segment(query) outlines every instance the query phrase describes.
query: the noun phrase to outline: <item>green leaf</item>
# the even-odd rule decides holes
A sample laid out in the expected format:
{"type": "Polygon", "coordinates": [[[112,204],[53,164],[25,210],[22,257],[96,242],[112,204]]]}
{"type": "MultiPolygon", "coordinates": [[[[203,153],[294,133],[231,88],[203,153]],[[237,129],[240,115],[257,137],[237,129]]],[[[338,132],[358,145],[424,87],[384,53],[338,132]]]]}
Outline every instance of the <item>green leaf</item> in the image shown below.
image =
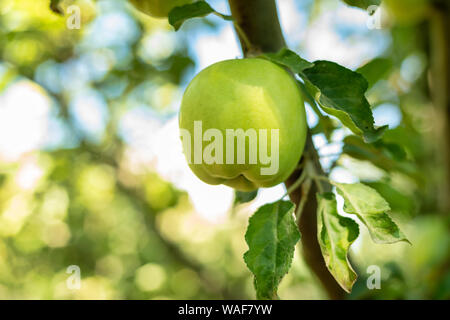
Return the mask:
{"type": "MultiPolygon", "coordinates": [[[[262,55],[261,57],[283,66],[288,67],[292,72],[301,76],[305,83],[300,85],[301,90],[306,89],[311,94],[305,95],[306,100],[315,100],[325,112],[338,118],[342,123],[356,134],[364,137],[365,141],[372,142],[379,139],[387,127],[386,125],[377,129],[374,125],[374,120],[370,106],[365,96],[368,86],[367,80],[360,74],[332,62],[326,61],[318,61],[311,63],[303,59],[294,52],[284,48],[277,53],[271,53],[262,55]],[[314,99],[309,99],[311,95],[314,99]]],[[[314,109],[316,103],[308,101],[314,109]]]]}
{"type": "Polygon", "coordinates": [[[248,267],[255,277],[255,286],[258,299],[278,299],[277,291],[278,286],[284,276],[289,270],[293,257],[295,246],[300,238],[300,234],[294,220],[293,214],[295,205],[289,201],[278,201],[260,207],[250,219],[248,228],[245,237],[249,249],[244,255],[244,259],[248,267]]]}
{"type": "Polygon", "coordinates": [[[184,22],[189,19],[194,18],[204,17],[212,13],[216,14],[226,20],[232,20],[232,17],[220,14],[215,11],[207,2],[203,1],[199,1],[173,8],[169,13],[169,22],[177,31],[181,27],[184,22]]]}
{"type": "Polygon", "coordinates": [[[331,183],[336,187],[338,192],[344,199],[344,211],[350,214],[356,214],[361,221],[366,225],[373,241],[377,243],[393,243],[401,241],[409,242],[397,225],[391,218],[389,215],[390,207],[387,201],[375,190],[361,183],[349,184],[333,182],[331,183]]]}
{"type": "Polygon", "coordinates": [[[375,5],[380,5],[381,1],[382,0],[343,0],[345,3],[351,6],[357,7],[362,9],[367,10],[368,7],[375,5]]]}
{"type": "Polygon", "coordinates": [[[306,83],[308,88],[324,111],[336,117],[347,127],[353,132],[358,135],[363,136],[366,142],[372,142],[378,140],[388,126],[377,128],[374,127],[374,120],[370,106],[365,96],[368,85],[367,80],[361,75],[335,63],[327,61],[315,61],[313,67],[306,69],[300,74],[306,83]]]}
{"type": "Polygon", "coordinates": [[[375,58],[359,68],[355,71],[363,75],[368,82],[368,89],[372,88],[374,84],[381,80],[386,78],[386,77],[392,69],[392,60],[385,58],[375,58]]]}
{"type": "MultiPolygon", "coordinates": [[[[344,138],[344,152],[358,159],[363,160],[368,160],[374,162],[374,164],[378,165],[378,162],[383,161],[399,161],[398,162],[406,160],[407,155],[404,149],[399,144],[387,142],[383,140],[379,140],[371,144],[366,143],[359,137],[350,135],[344,138]]],[[[390,169],[385,165],[379,166],[385,169],[390,169]]],[[[394,164],[390,163],[391,168],[394,164]]]]}
{"type": "Polygon", "coordinates": [[[330,272],[342,288],[347,292],[351,292],[352,287],[357,277],[356,273],[352,268],[347,258],[348,254],[349,248],[359,235],[359,228],[356,222],[349,218],[340,216],[337,211],[337,202],[333,193],[326,193],[322,194],[317,194],[318,208],[317,216],[318,230],[318,240],[326,265],[330,272]]]}
{"type": "Polygon", "coordinates": [[[401,125],[393,129],[387,130],[382,139],[388,143],[394,143],[401,146],[411,154],[413,158],[417,158],[426,157],[426,154],[424,140],[421,136],[417,131],[412,130],[404,125],[401,125]]]}
{"type": "Polygon", "coordinates": [[[360,138],[356,136],[348,136],[344,138],[343,154],[344,153],[358,160],[366,160],[371,162],[378,167],[388,171],[398,170],[409,175],[411,174],[411,169],[404,165],[407,157],[405,150],[399,145],[395,143],[385,142],[383,136],[383,140],[379,140],[371,144],[366,143],[360,138]]]}
{"type": "Polygon", "coordinates": [[[289,68],[293,72],[297,74],[301,73],[305,68],[310,68],[315,65],[303,59],[298,55],[294,52],[286,48],[282,48],[279,52],[275,53],[266,53],[260,57],[265,58],[273,62],[289,68]]]}
{"type": "Polygon", "coordinates": [[[373,145],[380,150],[388,157],[396,161],[405,161],[407,157],[407,155],[403,147],[395,143],[390,143],[386,142],[383,140],[379,140],[375,142],[374,141],[373,145]]]}
{"type": "Polygon", "coordinates": [[[259,190],[255,190],[250,192],[237,191],[236,189],[235,193],[235,197],[234,204],[238,204],[245,203],[249,202],[256,198],[258,191],[259,190]]]}

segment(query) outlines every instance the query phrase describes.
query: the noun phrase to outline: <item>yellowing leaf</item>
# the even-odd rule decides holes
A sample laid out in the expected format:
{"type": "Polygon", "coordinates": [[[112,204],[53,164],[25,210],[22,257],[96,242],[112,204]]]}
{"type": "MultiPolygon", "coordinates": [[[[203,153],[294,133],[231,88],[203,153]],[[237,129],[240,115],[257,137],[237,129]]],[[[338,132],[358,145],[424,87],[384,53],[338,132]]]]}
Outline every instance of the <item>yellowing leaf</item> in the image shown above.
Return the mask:
{"type": "Polygon", "coordinates": [[[340,216],[337,211],[337,205],[334,193],[317,194],[318,204],[317,220],[318,228],[318,240],[326,265],[330,272],[342,288],[347,292],[351,292],[352,287],[357,278],[356,274],[352,268],[347,258],[349,247],[359,235],[359,228],[356,222],[349,218],[340,216]]]}
{"type": "Polygon", "coordinates": [[[361,221],[366,225],[374,242],[379,243],[394,243],[400,241],[404,241],[409,242],[397,225],[389,216],[390,207],[387,201],[375,190],[361,183],[349,184],[333,182],[331,183],[336,187],[338,192],[344,199],[344,211],[350,214],[356,214],[361,221]]]}

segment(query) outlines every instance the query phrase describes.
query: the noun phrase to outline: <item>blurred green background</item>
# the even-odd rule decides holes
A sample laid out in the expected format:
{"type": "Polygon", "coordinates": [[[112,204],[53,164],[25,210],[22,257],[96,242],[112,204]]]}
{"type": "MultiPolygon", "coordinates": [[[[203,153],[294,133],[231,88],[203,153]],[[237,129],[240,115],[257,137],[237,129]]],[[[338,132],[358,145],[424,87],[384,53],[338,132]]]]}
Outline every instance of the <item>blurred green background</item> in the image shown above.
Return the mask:
{"type": "MultiPolygon", "coordinates": [[[[248,218],[261,203],[279,198],[284,192],[282,186],[262,191],[251,203],[234,205],[232,189],[203,185],[189,172],[181,154],[177,133],[177,113],[183,90],[195,73],[213,62],[242,56],[231,24],[214,17],[189,21],[176,34],[165,19],[154,19],[141,14],[123,0],[63,0],[60,7],[65,16],[51,12],[48,0],[0,0],[0,299],[251,299],[255,297],[251,275],[241,257],[247,249],[244,238],[248,218]],[[67,268],[73,265],[80,267],[81,288],[69,289],[67,268]],[[81,13],[80,28],[69,29],[73,12],[73,4],[81,13]]],[[[348,137],[349,132],[331,118],[326,136],[321,132],[313,136],[324,166],[335,180],[346,182],[362,180],[373,186],[390,202],[395,218],[413,244],[377,245],[372,243],[365,229],[352,248],[352,262],[360,276],[349,299],[450,299],[450,257],[449,216],[441,207],[442,142],[436,130],[439,115],[433,106],[427,82],[430,60],[430,19],[426,10],[409,14],[383,16],[380,28],[371,28],[372,20],[366,12],[333,0],[311,1],[278,0],[279,12],[288,45],[307,59],[329,59],[355,70],[376,58],[377,64],[361,70],[371,81],[368,97],[373,106],[376,123],[390,125],[386,140],[403,145],[407,153],[392,160],[391,154],[373,156],[348,137]],[[366,285],[370,265],[380,266],[382,277],[381,290],[369,290],[366,285]]],[[[325,299],[325,293],[301,259],[299,246],[291,271],[282,282],[279,292],[281,299],[325,299]]],[[[308,106],[308,123],[319,132],[325,128],[308,106]]],[[[228,12],[226,1],[208,1],[221,12],[228,12]]]]}

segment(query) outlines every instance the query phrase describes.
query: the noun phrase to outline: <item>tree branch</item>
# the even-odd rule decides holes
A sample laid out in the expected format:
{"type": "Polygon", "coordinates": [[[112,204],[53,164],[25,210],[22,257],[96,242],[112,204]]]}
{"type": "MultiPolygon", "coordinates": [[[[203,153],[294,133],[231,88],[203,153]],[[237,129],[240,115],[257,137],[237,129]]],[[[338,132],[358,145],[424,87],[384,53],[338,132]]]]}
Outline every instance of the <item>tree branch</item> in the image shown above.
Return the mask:
{"type": "MultiPolygon", "coordinates": [[[[243,39],[240,39],[243,52],[245,56],[250,56],[264,52],[277,52],[286,45],[279,22],[275,0],[229,0],[230,8],[235,21],[245,33],[251,45],[250,49],[243,39]]],[[[317,230],[316,215],[317,207],[316,194],[317,190],[315,185],[312,186],[305,203],[304,210],[299,220],[299,229],[302,235],[302,250],[305,261],[320,281],[331,299],[340,299],[344,297],[345,292],[337,283],[328,270],[325,264],[317,239],[317,230]]],[[[317,172],[323,173],[310,133],[308,136],[304,152],[314,163],[317,172]]],[[[291,199],[298,207],[301,200],[302,194],[301,187],[289,194],[291,199]]],[[[285,183],[288,188],[293,184],[301,174],[301,170],[297,170],[285,183]]]]}
{"type": "Polygon", "coordinates": [[[260,53],[267,52],[275,52],[286,45],[279,23],[276,5],[274,0],[229,0],[230,8],[235,21],[245,33],[252,46],[250,49],[240,36],[241,47],[245,56],[249,56],[260,53]]]}

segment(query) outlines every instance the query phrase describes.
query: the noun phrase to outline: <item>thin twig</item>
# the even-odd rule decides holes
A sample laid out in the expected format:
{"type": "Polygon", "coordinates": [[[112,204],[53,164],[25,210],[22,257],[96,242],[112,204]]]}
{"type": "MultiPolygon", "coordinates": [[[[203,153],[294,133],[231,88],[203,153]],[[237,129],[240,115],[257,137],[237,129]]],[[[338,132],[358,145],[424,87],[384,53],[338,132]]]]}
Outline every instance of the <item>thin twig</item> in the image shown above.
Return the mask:
{"type": "Polygon", "coordinates": [[[303,170],[300,176],[296,182],[288,188],[286,192],[283,196],[282,198],[283,198],[291,193],[299,187],[303,183],[307,176],[307,170],[303,170]]]}
{"type": "Polygon", "coordinates": [[[308,199],[308,196],[311,188],[312,180],[308,178],[302,185],[302,187],[301,191],[302,195],[299,203],[296,210],[295,215],[297,223],[298,225],[300,221],[300,216],[303,211],[303,210],[308,199]]]}

